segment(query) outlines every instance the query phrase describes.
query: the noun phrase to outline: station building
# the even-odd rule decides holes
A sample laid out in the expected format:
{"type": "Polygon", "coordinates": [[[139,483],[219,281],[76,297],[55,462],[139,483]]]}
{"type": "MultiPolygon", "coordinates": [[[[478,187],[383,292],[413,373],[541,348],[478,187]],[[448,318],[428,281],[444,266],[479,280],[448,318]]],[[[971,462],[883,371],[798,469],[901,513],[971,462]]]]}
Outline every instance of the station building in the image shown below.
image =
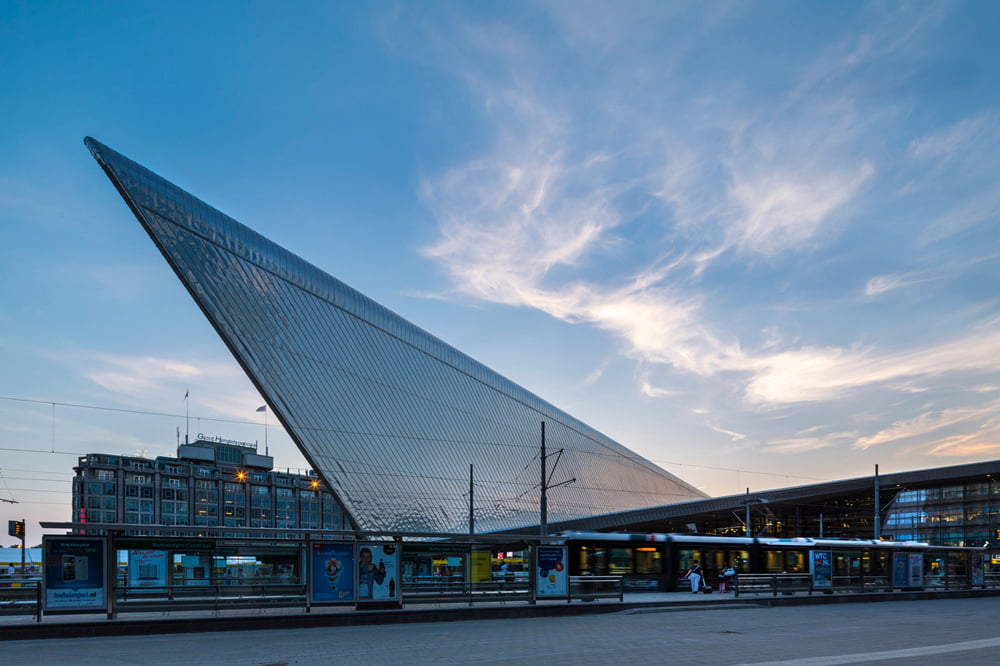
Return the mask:
{"type": "MultiPolygon", "coordinates": [[[[159,250],[342,509],[341,523],[359,530],[464,534],[471,532],[537,533],[540,521],[546,534],[570,530],[671,532],[782,537],[885,538],[926,541],[943,545],[984,545],[997,540],[1000,461],[900,473],[713,498],[466,355],[145,168],[89,137],[87,146],[159,250]],[[570,481],[541,501],[539,463],[551,457],[559,472],[553,481],[570,481]]],[[[114,505],[117,519],[142,521],[149,512],[114,505]]],[[[232,520],[221,507],[217,517],[189,512],[189,520],[232,520]]],[[[268,495],[276,499],[279,486],[301,492],[305,487],[275,483],[268,495]]],[[[196,494],[198,475],[178,477],[196,494]]],[[[224,496],[228,483],[220,477],[211,490],[224,496]]],[[[111,516],[101,499],[101,520],[111,516]]],[[[325,516],[308,524],[327,524],[325,516]]]]}
{"type": "Polygon", "coordinates": [[[470,532],[470,486],[475,496],[471,513],[477,532],[527,528],[538,524],[705,498],[705,493],[549,403],[114,150],[88,137],[85,143],[148,234],[309,463],[358,529],[452,534],[470,532]],[[556,470],[552,483],[568,481],[542,503],[540,460],[556,470]]]}

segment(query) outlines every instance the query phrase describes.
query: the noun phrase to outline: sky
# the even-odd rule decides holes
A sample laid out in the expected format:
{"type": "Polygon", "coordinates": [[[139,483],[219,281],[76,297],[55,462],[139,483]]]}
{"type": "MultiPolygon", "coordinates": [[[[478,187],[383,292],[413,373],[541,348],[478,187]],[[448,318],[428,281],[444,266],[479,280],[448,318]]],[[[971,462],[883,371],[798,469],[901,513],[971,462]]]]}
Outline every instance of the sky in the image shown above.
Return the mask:
{"type": "Polygon", "coordinates": [[[41,521],[69,521],[72,467],[83,454],[175,455],[178,438],[200,434],[259,443],[282,469],[307,467],[288,435],[257,409],[262,400],[82,144],[90,134],[713,496],[900,471],[1000,459],[1000,42],[1000,5],[992,2],[349,2],[5,2],[0,6],[0,499],[0,519],[27,518],[30,542],[41,521]]]}

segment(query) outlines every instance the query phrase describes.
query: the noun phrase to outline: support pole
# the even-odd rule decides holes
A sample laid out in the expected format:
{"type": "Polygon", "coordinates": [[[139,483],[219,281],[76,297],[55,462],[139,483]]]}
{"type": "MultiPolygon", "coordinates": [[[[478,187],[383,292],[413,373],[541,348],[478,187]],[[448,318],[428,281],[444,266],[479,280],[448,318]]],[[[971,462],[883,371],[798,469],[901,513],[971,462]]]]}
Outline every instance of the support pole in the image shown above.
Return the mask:
{"type": "Polygon", "coordinates": [[[752,536],[750,523],[751,517],[750,505],[749,488],[746,489],[745,514],[745,534],[748,538],[752,536]]]}
{"type": "Polygon", "coordinates": [[[470,536],[475,534],[474,513],[474,485],[473,466],[470,462],[469,493],[469,532],[470,536]]]}
{"type": "Polygon", "coordinates": [[[874,521],[874,540],[878,541],[881,537],[880,532],[880,492],[879,471],[878,464],[875,465],[874,490],[874,508],[875,512],[874,521]]]}
{"type": "Polygon", "coordinates": [[[541,478],[540,515],[540,532],[542,537],[547,536],[547,484],[546,461],[546,449],[545,422],[541,421],[541,450],[540,454],[541,478]]]}

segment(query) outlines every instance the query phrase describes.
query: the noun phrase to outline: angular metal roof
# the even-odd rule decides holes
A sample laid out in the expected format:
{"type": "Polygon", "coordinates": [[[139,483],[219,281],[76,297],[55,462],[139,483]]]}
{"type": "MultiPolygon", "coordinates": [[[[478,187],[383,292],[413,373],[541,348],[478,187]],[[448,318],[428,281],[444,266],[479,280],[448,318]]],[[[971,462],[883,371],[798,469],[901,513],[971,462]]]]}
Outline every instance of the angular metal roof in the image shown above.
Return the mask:
{"type": "Polygon", "coordinates": [[[460,533],[468,530],[469,470],[474,466],[476,531],[512,529],[539,523],[539,452],[541,423],[545,421],[548,451],[563,450],[556,481],[575,477],[576,482],[549,493],[549,520],[560,521],[705,497],[704,493],[478,362],[152,172],[89,137],[85,143],[291,437],[361,529],[460,533]]]}

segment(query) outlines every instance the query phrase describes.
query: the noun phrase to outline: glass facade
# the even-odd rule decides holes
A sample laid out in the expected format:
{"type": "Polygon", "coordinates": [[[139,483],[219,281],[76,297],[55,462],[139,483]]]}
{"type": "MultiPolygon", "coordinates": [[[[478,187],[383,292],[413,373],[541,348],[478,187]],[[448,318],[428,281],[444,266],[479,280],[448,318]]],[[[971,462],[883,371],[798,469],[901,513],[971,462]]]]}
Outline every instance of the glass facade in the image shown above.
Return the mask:
{"type": "MultiPolygon", "coordinates": [[[[539,524],[539,453],[542,421],[546,424],[547,451],[563,450],[555,480],[577,480],[548,494],[548,517],[551,522],[704,498],[705,494],[462,353],[122,155],[89,138],[85,142],[159,249],[307,458],[361,529],[465,533],[468,528],[469,465],[474,466],[476,527],[481,532],[539,524]]],[[[250,511],[273,512],[275,507],[250,505],[250,511]]]]}

